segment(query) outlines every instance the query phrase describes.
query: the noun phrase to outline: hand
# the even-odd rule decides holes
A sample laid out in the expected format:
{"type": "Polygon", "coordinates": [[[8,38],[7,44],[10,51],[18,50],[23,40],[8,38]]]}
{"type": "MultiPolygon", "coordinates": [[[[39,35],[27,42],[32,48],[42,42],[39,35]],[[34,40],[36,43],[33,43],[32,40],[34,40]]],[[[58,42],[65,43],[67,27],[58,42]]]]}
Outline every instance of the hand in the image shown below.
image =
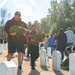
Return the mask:
{"type": "Polygon", "coordinates": [[[15,36],[16,34],[16,32],[14,32],[10,33],[11,36],[15,36]]]}

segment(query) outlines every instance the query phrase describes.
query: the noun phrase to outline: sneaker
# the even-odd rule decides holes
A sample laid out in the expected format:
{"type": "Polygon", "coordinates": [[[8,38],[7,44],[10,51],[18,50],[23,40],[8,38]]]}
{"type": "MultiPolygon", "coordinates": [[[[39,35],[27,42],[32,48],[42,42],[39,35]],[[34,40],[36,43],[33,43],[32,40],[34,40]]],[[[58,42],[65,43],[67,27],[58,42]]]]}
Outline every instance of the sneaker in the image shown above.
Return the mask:
{"type": "Polygon", "coordinates": [[[33,70],[37,70],[35,68],[31,68],[33,70]]]}
{"type": "Polygon", "coordinates": [[[18,72],[23,72],[22,68],[21,67],[20,65],[18,68],[18,72]]]}
{"type": "Polygon", "coordinates": [[[23,70],[18,68],[18,72],[23,72],[23,70]]]}

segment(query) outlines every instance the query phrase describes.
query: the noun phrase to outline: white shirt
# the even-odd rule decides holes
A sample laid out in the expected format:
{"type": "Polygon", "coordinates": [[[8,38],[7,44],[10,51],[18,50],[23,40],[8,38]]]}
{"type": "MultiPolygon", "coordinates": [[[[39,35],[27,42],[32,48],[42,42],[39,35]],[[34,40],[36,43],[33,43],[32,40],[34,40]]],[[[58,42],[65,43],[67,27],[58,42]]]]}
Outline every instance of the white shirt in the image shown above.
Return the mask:
{"type": "Polygon", "coordinates": [[[73,43],[74,41],[74,34],[72,30],[68,30],[66,31],[65,32],[65,33],[67,37],[67,43],[73,43]]]}

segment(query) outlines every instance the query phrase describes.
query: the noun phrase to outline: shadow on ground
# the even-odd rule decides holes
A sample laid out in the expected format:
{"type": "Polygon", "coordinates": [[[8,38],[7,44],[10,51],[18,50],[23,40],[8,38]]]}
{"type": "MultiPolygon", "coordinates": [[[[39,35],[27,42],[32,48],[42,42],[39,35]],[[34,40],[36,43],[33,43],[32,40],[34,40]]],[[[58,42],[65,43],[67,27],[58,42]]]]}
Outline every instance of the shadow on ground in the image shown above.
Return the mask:
{"type": "Polygon", "coordinates": [[[29,74],[30,75],[40,75],[40,72],[36,70],[31,70],[29,74]]]}
{"type": "Polygon", "coordinates": [[[65,75],[60,71],[55,71],[53,72],[57,75],[65,75]]]}
{"type": "Polygon", "coordinates": [[[48,71],[48,68],[45,66],[41,66],[41,69],[45,70],[43,71],[48,71]]]}
{"type": "Polygon", "coordinates": [[[22,73],[21,72],[17,72],[17,75],[22,75],[22,73]]]}

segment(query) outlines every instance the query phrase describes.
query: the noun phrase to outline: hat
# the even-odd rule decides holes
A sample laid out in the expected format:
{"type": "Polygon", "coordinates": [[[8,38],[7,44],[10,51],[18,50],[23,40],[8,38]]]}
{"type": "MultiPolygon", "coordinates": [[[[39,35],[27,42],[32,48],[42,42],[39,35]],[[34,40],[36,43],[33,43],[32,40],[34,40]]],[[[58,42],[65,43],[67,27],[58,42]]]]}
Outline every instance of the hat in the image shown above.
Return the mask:
{"type": "Polygon", "coordinates": [[[15,15],[20,15],[21,17],[21,14],[18,10],[17,12],[16,10],[15,15]]]}
{"type": "Polygon", "coordinates": [[[65,30],[71,30],[73,28],[69,27],[65,30]]]}

